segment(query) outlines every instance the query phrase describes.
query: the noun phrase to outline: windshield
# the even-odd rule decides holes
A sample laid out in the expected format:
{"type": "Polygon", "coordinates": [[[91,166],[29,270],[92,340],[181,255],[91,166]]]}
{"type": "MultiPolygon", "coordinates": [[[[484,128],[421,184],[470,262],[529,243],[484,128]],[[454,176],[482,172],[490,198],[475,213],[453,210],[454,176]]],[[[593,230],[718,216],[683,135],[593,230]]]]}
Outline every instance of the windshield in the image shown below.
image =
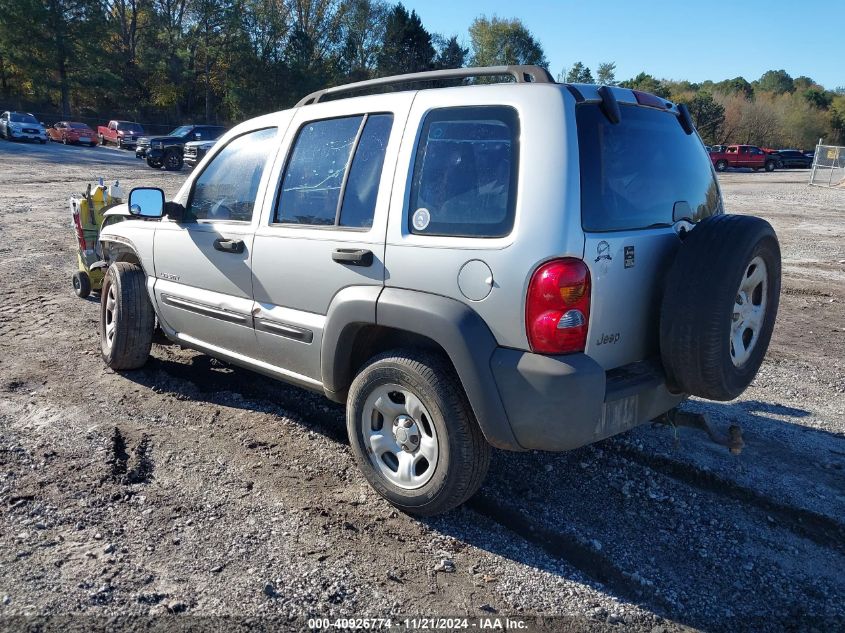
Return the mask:
{"type": "Polygon", "coordinates": [[[34,117],[30,115],[13,113],[10,116],[10,120],[13,122],[32,124],[38,125],[40,123],[34,117]]]}
{"type": "Polygon", "coordinates": [[[72,122],[68,124],[71,128],[78,129],[88,129],[88,127],[86,124],[78,122],[72,122]]]}
{"type": "Polygon", "coordinates": [[[582,224],[585,231],[609,231],[639,229],[659,225],[669,225],[681,218],[696,221],[718,212],[720,197],[709,158],[697,134],[686,135],[673,113],[652,108],[621,105],[621,123],[612,124],[596,104],[584,104],[577,107],[576,114],[578,129],[582,202],[582,224]]]}
{"type": "Polygon", "coordinates": [[[167,136],[175,136],[173,137],[183,136],[189,133],[193,128],[193,126],[180,126],[171,131],[167,136]]]}

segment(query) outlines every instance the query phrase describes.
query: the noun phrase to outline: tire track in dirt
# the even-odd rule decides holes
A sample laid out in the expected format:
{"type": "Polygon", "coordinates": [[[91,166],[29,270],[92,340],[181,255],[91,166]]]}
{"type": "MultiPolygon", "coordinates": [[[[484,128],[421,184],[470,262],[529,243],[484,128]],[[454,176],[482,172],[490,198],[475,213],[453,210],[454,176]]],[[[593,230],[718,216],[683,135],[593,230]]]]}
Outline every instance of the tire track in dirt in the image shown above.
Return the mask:
{"type": "Polygon", "coordinates": [[[667,614],[671,609],[671,605],[667,602],[652,588],[644,586],[636,582],[607,556],[578,540],[574,535],[558,530],[553,530],[526,518],[519,508],[503,503],[503,498],[494,499],[483,494],[478,494],[467,503],[472,510],[494,522],[528,543],[538,547],[554,559],[563,561],[617,596],[634,603],[641,602],[646,597],[651,608],[658,606],[667,614]]]}
{"type": "Polygon", "coordinates": [[[750,505],[776,518],[781,524],[800,536],[807,538],[820,545],[845,553],[845,523],[839,522],[832,518],[806,509],[783,503],[732,480],[722,477],[711,471],[702,469],[692,464],[677,461],[659,454],[641,451],[624,442],[617,442],[606,447],[626,460],[648,468],[701,491],[711,493],[750,505]]]}

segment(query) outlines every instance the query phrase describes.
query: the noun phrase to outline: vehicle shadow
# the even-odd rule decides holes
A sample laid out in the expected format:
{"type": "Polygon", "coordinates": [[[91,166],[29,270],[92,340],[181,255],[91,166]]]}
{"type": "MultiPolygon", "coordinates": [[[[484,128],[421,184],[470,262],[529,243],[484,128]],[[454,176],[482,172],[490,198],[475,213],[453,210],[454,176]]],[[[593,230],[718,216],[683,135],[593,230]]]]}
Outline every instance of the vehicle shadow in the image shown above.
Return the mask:
{"type": "MultiPolygon", "coordinates": [[[[495,452],[485,485],[466,506],[440,517],[420,521],[440,533],[501,558],[489,581],[508,584],[498,608],[503,613],[520,611],[519,592],[513,590],[526,566],[540,571],[554,585],[555,580],[583,585],[671,621],[703,630],[766,630],[773,620],[784,628],[803,629],[812,620],[820,630],[832,630],[845,624],[840,597],[845,594],[845,499],[842,482],[845,466],[845,438],[798,424],[810,411],[751,399],[728,404],[692,402],[684,405],[695,411],[705,407],[716,420],[740,421],[749,428],[746,451],[752,458],[742,462],[695,431],[682,430],[682,450],[676,446],[677,431],[646,426],[591,446],[562,454],[495,452]]],[[[160,347],[144,369],[123,374],[130,381],[184,398],[281,415],[337,443],[347,443],[343,408],[318,395],[199,354],[174,360],[160,347]]],[[[611,614],[590,607],[585,615],[603,624],[611,614]]],[[[566,602],[547,596],[551,613],[566,602]]]]}

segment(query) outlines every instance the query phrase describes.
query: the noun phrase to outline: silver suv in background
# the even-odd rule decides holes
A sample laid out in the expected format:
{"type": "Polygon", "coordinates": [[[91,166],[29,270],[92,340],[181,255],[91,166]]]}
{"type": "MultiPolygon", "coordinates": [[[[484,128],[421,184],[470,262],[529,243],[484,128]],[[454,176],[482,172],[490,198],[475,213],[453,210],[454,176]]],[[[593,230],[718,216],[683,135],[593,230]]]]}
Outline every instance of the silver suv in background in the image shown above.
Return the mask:
{"type": "Polygon", "coordinates": [[[620,433],[671,410],[690,395],[719,400],[735,399],[755,377],[771,337],[779,298],[781,254],[770,224],[755,217],[725,215],[714,171],[686,108],[649,94],[618,87],[556,84],[542,67],[516,66],[421,73],[331,88],[307,96],[292,109],[246,121],[224,135],[168,203],[160,189],[135,188],[128,199],[130,219],[102,230],[100,238],[106,275],[101,300],[100,339],[104,363],[117,370],[140,369],[148,358],[156,317],[164,334],[179,344],[323,394],[346,407],[350,444],[365,477],[378,492],[403,510],[425,516],[445,511],[467,500],[483,482],[492,446],[509,450],[569,450],[620,433]],[[512,77],[511,83],[468,85],[348,97],[363,90],[491,75],[512,77]]]}
{"type": "Polygon", "coordinates": [[[46,129],[42,123],[30,113],[24,113],[5,111],[0,116],[0,136],[8,140],[35,140],[44,145],[48,139],[46,129]]]}

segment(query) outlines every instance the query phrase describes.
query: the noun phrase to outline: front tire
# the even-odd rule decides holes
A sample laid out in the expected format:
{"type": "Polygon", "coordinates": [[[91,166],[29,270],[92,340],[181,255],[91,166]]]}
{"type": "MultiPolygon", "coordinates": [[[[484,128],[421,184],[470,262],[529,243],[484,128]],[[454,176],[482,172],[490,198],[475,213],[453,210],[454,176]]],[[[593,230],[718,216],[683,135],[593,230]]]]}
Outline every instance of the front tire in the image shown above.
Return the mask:
{"type": "Polygon", "coordinates": [[[726,171],[728,165],[726,160],[718,160],[715,164],[715,168],[717,172],[722,172],[726,171]]]}
{"type": "Polygon", "coordinates": [[[139,368],[145,364],[149,356],[155,322],[155,315],[146,290],[146,276],[140,266],[125,262],[115,262],[109,268],[105,276],[101,293],[101,308],[100,329],[101,355],[106,365],[115,370],[130,370],[139,368]]]}
{"type": "Polygon", "coordinates": [[[468,500],[481,486],[489,466],[490,448],[480,430],[454,370],[444,358],[432,353],[415,350],[392,350],[371,359],[355,378],[350,388],[347,404],[347,428],[352,449],[360,469],[371,486],[382,496],[403,511],[420,516],[436,515],[452,509],[468,500]]]}
{"type": "Polygon", "coordinates": [[[775,170],[776,166],[776,165],[775,161],[767,161],[765,164],[765,171],[767,172],[771,172],[775,170]]]}
{"type": "Polygon", "coordinates": [[[163,162],[165,170],[170,171],[178,171],[182,169],[183,165],[183,156],[178,152],[174,150],[168,150],[163,157],[163,162]]]}
{"type": "Polygon", "coordinates": [[[148,157],[146,160],[148,166],[155,169],[160,169],[162,165],[161,162],[160,162],[148,157]]]}

